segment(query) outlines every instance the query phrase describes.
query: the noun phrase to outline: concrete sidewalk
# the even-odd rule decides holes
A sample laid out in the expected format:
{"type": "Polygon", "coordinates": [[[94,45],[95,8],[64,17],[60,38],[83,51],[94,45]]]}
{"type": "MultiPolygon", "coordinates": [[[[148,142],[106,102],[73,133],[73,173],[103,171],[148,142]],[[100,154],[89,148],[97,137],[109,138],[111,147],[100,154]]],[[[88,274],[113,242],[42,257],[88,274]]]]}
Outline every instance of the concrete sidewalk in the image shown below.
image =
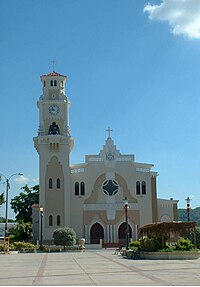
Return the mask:
{"type": "Polygon", "coordinates": [[[0,285],[77,285],[154,285],[200,285],[200,259],[194,260],[129,260],[125,259],[120,255],[114,255],[114,250],[97,250],[95,251],[56,253],[42,253],[7,255],[0,255],[0,260],[1,264],[0,271],[0,285]]]}

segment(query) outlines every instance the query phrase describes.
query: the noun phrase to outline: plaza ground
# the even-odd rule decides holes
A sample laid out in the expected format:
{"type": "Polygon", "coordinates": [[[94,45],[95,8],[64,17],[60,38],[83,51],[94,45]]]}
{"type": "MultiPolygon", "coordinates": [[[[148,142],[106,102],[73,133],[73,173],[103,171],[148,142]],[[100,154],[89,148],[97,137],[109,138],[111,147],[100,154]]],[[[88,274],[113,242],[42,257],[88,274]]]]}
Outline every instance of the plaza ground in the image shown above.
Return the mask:
{"type": "Polygon", "coordinates": [[[148,286],[153,285],[167,286],[200,285],[200,259],[192,260],[128,260],[119,255],[114,255],[114,250],[109,249],[107,250],[94,250],[82,252],[42,253],[37,253],[0,255],[1,268],[0,269],[0,285],[33,285],[37,286],[42,285],[85,285],[89,286],[100,285],[144,285],[148,286]]]}

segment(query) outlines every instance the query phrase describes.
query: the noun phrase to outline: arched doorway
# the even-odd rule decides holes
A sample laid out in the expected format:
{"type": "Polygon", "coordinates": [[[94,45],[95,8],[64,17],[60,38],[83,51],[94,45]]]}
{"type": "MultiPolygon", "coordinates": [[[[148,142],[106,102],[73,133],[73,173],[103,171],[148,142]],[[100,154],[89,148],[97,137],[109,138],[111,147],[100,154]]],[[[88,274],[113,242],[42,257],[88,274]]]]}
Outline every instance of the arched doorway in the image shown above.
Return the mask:
{"type": "MultiPolygon", "coordinates": [[[[122,223],[119,227],[118,232],[118,236],[119,242],[120,244],[125,245],[126,243],[126,222],[122,223]]],[[[130,224],[129,227],[129,239],[132,238],[132,230],[130,224]]]]}
{"type": "Polygon", "coordinates": [[[93,244],[99,244],[100,240],[100,239],[104,239],[104,231],[102,225],[98,223],[96,223],[91,227],[90,234],[90,242],[93,244]]]}
{"type": "Polygon", "coordinates": [[[160,222],[171,222],[172,220],[169,215],[164,215],[160,218],[160,222]]]}

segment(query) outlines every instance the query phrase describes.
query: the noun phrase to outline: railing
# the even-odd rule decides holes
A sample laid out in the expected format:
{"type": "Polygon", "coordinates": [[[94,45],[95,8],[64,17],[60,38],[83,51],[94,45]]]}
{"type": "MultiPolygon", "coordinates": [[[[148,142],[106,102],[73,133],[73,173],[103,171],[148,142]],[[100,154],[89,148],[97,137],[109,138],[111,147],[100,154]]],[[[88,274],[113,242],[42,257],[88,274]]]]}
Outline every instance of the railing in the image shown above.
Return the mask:
{"type": "MultiPolygon", "coordinates": [[[[134,158],[131,156],[124,156],[120,157],[117,157],[115,160],[119,162],[130,162],[134,161],[134,158]]],[[[102,162],[107,160],[101,157],[86,157],[86,162],[102,162]]]]}
{"type": "Polygon", "coordinates": [[[86,159],[88,160],[86,161],[91,162],[100,162],[104,161],[104,159],[99,157],[91,157],[86,159]]]}
{"type": "Polygon", "coordinates": [[[150,172],[150,168],[136,168],[136,172],[150,172]]]}
{"type": "Polygon", "coordinates": [[[120,157],[116,159],[116,161],[125,162],[129,162],[133,161],[133,158],[131,157],[120,157]]]}
{"type": "Polygon", "coordinates": [[[83,168],[74,168],[76,169],[72,169],[71,172],[72,174],[81,173],[85,171],[85,169],[83,168]]]}

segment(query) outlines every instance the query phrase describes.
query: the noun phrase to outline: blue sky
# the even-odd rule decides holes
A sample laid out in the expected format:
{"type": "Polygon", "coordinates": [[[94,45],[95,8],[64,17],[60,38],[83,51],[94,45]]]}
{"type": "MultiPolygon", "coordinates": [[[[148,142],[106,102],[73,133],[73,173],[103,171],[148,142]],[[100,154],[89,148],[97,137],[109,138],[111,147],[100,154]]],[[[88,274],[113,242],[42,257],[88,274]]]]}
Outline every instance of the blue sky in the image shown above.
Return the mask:
{"type": "MultiPolygon", "coordinates": [[[[8,177],[14,173],[22,172],[24,176],[20,181],[12,177],[9,199],[20,193],[20,189],[26,182],[30,186],[37,184],[38,172],[38,155],[33,146],[33,137],[37,135],[38,123],[38,112],[36,103],[42,92],[39,76],[52,71],[51,60],[55,60],[55,71],[68,76],[66,91],[71,102],[70,117],[71,134],[75,139],[75,145],[71,157],[71,164],[84,162],[84,154],[97,154],[105,142],[107,134],[105,131],[109,125],[113,129],[112,137],[120,152],[135,154],[137,162],[152,163],[159,174],[157,185],[158,197],[179,199],[179,207],[186,207],[185,198],[189,195],[192,199],[191,206],[195,207],[200,205],[200,167],[200,83],[199,78],[200,56],[200,0],[153,1],[139,0],[37,0],[33,1],[21,0],[1,1],[0,16],[1,20],[0,33],[1,123],[0,160],[0,172],[8,177]]],[[[6,190],[2,180],[0,187],[0,192],[6,190]]],[[[4,216],[5,207],[1,207],[0,212],[4,216]]],[[[11,210],[8,216],[13,217],[11,210]]]]}

